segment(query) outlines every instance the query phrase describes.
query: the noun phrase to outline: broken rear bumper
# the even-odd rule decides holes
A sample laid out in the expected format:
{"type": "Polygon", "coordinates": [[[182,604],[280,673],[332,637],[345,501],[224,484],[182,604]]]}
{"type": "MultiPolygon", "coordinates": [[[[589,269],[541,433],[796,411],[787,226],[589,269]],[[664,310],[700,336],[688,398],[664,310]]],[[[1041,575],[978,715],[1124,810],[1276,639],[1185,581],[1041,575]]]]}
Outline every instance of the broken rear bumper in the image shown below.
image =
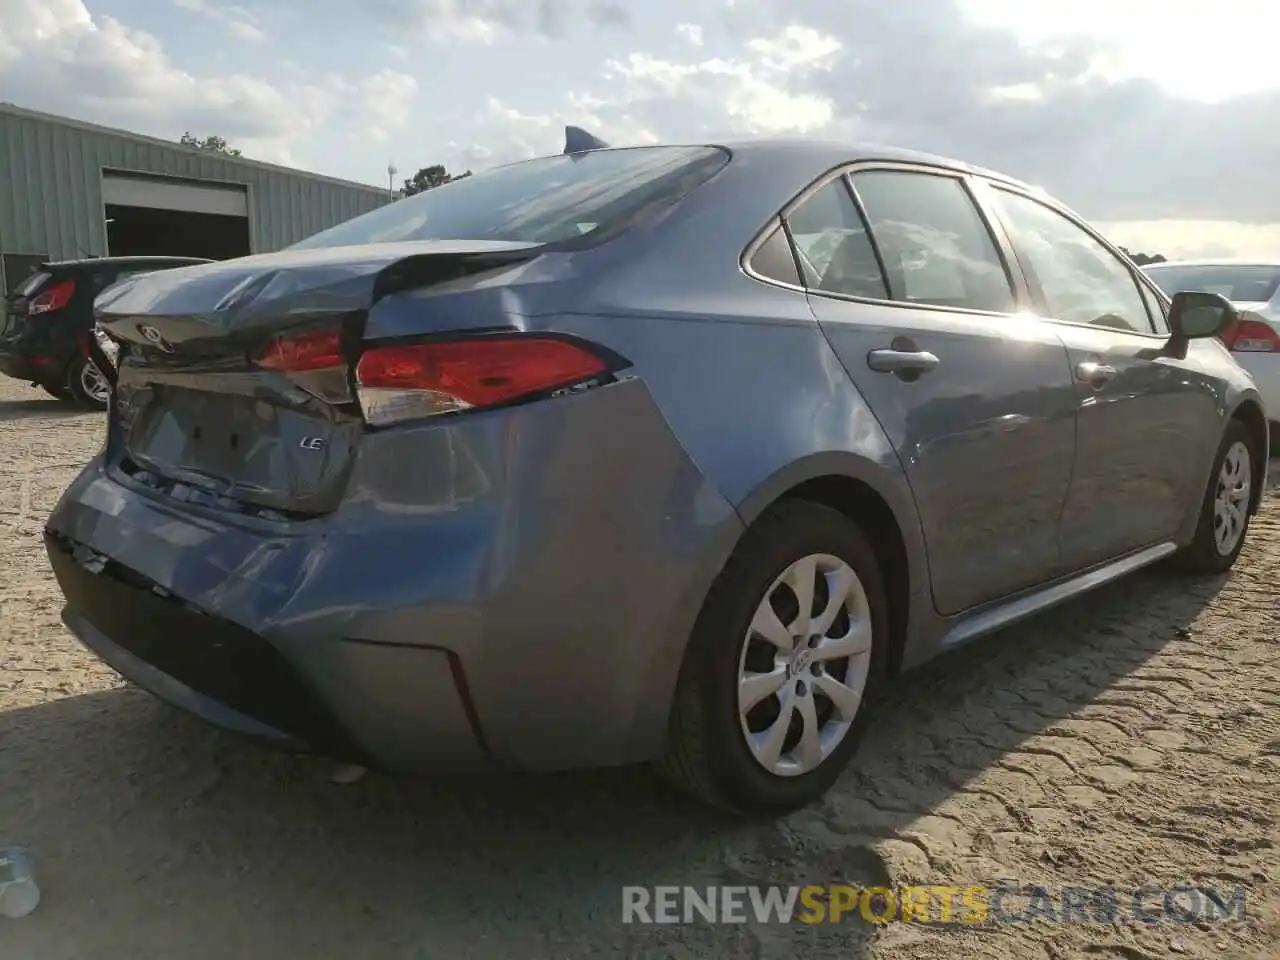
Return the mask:
{"type": "Polygon", "coordinates": [[[121,675],[164,700],[222,728],[285,750],[312,752],[369,766],[412,770],[425,762],[431,770],[483,769],[490,765],[475,735],[455,681],[461,676],[443,651],[394,649],[356,643],[344,644],[343,660],[350,669],[344,698],[360,702],[359,720],[353,724],[337,716],[306,678],[269,641],[238,624],[196,609],[140,574],[55,531],[45,531],[45,543],[53,570],[66,599],[63,622],[84,645],[121,675]],[[418,736],[413,736],[413,762],[406,764],[393,728],[410,720],[418,736]],[[408,709],[396,692],[409,689],[422,699],[408,709]],[[373,751],[363,746],[361,740],[374,742],[373,751]]]}
{"type": "Polygon", "coordinates": [[[354,745],[371,756],[370,765],[412,774],[504,767],[543,770],[641,762],[659,755],[664,746],[671,699],[689,632],[711,584],[741,533],[741,520],[686,455],[640,381],[630,380],[557,401],[366,434],[342,506],[331,515],[286,523],[219,512],[143,486],[110,467],[105,451],[74,480],[49,518],[51,560],[67,599],[67,625],[117,669],[165,697],[227,726],[246,725],[222,707],[330,754],[354,745]],[[181,690],[113,650],[119,647],[187,689],[181,690]]]}
{"type": "Polygon", "coordinates": [[[168,595],[141,576],[52,531],[45,531],[45,543],[53,571],[67,600],[62,619],[75,636],[113,669],[150,692],[221,727],[287,747],[315,749],[355,761],[362,754],[274,648],[248,630],[220,618],[204,614],[168,595]]]}

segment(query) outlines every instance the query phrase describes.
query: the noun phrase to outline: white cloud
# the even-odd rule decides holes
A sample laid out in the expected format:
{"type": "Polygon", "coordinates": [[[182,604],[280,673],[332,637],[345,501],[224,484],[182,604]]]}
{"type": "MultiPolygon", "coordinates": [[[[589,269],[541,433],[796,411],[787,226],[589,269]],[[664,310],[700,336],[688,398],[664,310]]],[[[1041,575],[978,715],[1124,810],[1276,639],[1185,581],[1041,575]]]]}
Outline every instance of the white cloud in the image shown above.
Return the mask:
{"type": "Polygon", "coordinates": [[[551,117],[547,115],[524,114],[517,110],[504,105],[497,98],[490,96],[487,101],[487,106],[490,113],[503,120],[515,124],[529,124],[535,127],[549,127],[552,121],[551,117]]]}
{"type": "Polygon", "coordinates": [[[1262,15],[1268,6],[1256,0],[1075,0],[1061,4],[991,0],[959,0],[961,9],[979,24],[1011,29],[1021,40],[1030,44],[1068,35],[1086,36],[1108,47],[1108,71],[1114,79],[1142,77],[1158,80],[1167,91],[1201,101],[1219,101],[1228,97],[1274,88],[1280,80],[1275,57],[1275,32],[1270,18],[1262,15]],[[1227,58],[1221,67],[1214,64],[1219,56],[1227,58]]]}
{"type": "Polygon", "coordinates": [[[480,17],[465,15],[450,15],[430,19],[426,24],[427,33],[433,41],[445,43],[454,41],[471,42],[487,45],[493,43],[503,27],[501,23],[480,17]]]}
{"type": "Polygon", "coordinates": [[[747,47],[761,58],[762,65],[771,69],[790,70],[798,68],[829,67],[843,45],[836,37],[823,34],[813,28],[796,24],[788,24],[780,34],[770,37],[757,37],[748,41],[747,47]]]}
{"type": "Polygon", "coordinates": [[[695,47],[702,47],[704,43],[703,29],[700,25],[683,23],[676,26],[675,30],[677,34],[695,47]]]}
{"type": "Polygon", "coordinates": [[[613,145],[633,145],[726,136],[799,135],[817,132],[833,120],[833,105],[829,96],[795,86],[795,79],[825,70],[839,43],[815,30],[801,27],[782,29],[744,44],[740,57],[712,58],[684,62],[636,51],[606,63],[601,83],[595,90],[569,92],[558,109],[529,110],[490,96],[485,114],[471,120],[472,146],[449,145],[449,166],[478,168],[560,151],[565,124],[583,126],[613,145]]]}
{"type": "Polygon", "coordinates": [[[368,17],[399,32],[420,30],[437,43],[466,42],[488,45],[499,39],[517,37],[533,33],[548,37],[560,37],[568,32],[574,21],[582,20],[592,27],[602,29],[629,25],[631,17],[627,4],[619,0],[465,0],[291,0],[296,6],[314,8],[321,3],[339,9],[342,16],[368,17]]]}
{"type": "MultiPolygon", "coordinates": [[[[1263,255],[1276,248],[1276,230],[1263,224],[1280,221],[1280,193],[1270,172],[1280,165],[1280,135],[1266,118],[1280,110],[1280,89],[1214,104],[1184,99],[1148,81],[1128,79],[1117,49],[1096,37],[1052,33],[1027,38],[966,20],[955,3],[944,0],[907,0],[891,10],[878,0],[850,0],[838,11],[822,0],[735,0],[720,21],[733,45],[713,57],[648,50],[610,58],[601,81],[554,111],[533,103],[520,109],[561,122],[584,123],[608,142],[617,144],[706,139],[737,135],[805,135],[893,143],[965,159],[1041,184],[1087,216],[1119,225],[1134,246],[1169,256],[1231,251],[1263,255]]],[[[503,159],[557,146],[518,122],[519,129],[486,127],[475,135],[503,159]]]]}
{"type": "Polygon", "coordinates": [[[389,139],[390,135],[406,125],[409,120],[418,89],[417,81],[409,74],[386,69],[359,82],[354,102],[357,109],[363,112],[365,123],[364,134],[376,142],[383,142],[389,139]]]}
{"type": "MultiPolygon", "coordinates": [[[[81,0],[5,0],[0,5],[0,91],[21,105],[173,139],[188,130],[201,136],[215,132],[254,158],[294,164],[298,144],[340,118],[371,139],[383,139],[407,120],[416,90],[416,80],[388,69],[354,82],[333,74],[276,84],[247,72],[200,77],[174,64],[155,35],[128,27],[111,17],[92,17],[81,0]]],[[[202,0],[181,0],[190,7],[202,0]]],[[[223,8],[229,17],[239,8],[223,8]]]]}
{"type": "Polygon", "coordinates": [[[266,36],[258,25],[258,17],[241,5],[221,6],[207,0],[172,0],[175,6],[223,24],[235,39],[255,43],[263,41],[266,36]]]}
{"type": "Polygon", "coordinates": [[[688,63],[679,63],[638,52],[608,64],[605,74],[623,82],[619,103],[628,113],[652,117],[651,124],[659,124],[664,116],[695,113],[708,120],[718,114],[725,116],[732,133],[769,135],[814,133],[832,121],[835,112],[831,98],[813,90],[795,89],[794,76],[827,69],[842,45],[833,37],[803,26],[790,25],[775,35],[748,39],[741,57],[730,59],[714,58],[688,63]]]}
{"type": "Polygon", "coordinates": [[[1044,91],[1040,86],[1030,83],[1021,83],[991,87],[987,92],[988,98],[993,101],[1007,100],[1012,101],[1035,101],[1043,99],[1044,91]]]}

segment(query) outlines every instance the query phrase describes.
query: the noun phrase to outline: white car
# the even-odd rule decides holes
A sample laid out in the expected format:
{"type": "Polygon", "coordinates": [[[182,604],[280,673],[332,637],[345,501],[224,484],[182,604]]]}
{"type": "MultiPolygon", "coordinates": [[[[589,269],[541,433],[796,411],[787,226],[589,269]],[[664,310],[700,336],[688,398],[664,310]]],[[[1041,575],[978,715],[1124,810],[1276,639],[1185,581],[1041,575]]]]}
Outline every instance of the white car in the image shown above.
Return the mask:
{"type": "Polygon", "coordinates": [[[1169,296],[1180,291],[1201,291],[1219,294],[1232,301],[1241,312],[1241,322],[1222,334],[1221,338],[1237,360],[1253,377],[1261,394],[1274,430],[1280,430],[1280,262],[1216,260],[1165,262],[1143,266],[1143,270],[1169,296]]]}

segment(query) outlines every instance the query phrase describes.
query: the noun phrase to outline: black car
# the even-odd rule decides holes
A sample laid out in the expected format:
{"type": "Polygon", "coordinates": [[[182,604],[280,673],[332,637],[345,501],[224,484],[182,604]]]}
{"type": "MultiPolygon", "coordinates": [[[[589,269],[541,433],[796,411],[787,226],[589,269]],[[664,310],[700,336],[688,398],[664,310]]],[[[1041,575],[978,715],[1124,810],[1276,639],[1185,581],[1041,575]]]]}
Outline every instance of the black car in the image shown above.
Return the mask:
{"type": "Polygon", "coordinates": [[[0,373],[44,388],[57,398],[105,409],[109,394],[109,384],[91,357],[94,339],[94,301],[98,294],[113,284],[142,273],[208,263],[206,259],[174,257],[117,257],[43,263],[5,298],[0,335],[0,373]]]}

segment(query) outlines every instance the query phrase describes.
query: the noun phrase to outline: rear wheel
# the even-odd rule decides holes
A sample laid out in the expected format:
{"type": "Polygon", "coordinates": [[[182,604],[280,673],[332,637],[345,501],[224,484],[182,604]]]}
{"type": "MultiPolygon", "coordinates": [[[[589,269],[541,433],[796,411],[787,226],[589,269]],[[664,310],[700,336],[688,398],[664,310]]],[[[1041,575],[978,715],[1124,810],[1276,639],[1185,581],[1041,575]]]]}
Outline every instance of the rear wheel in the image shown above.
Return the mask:
{"type": "Polygon", "coordinates": [[[865,704],[881,674],[886,638],[887,611],[882,577],[872,548],[856,524],[833,508],[794,500],[773,507],[748,531],[708,595],[682,666],[669,728],[663,772],[679,787],[712,804],[745,813],[770,815],[787,812],[816,800],[828,790],[849,762],[866,723],[865,704]]]}
{"type": "Polygon", "coordinates": [[[1202,503],[1199,521],[1194,540],[1175,557],[1178,566],[1186,572],[1205,575],[1221,573],[1232,567],[1243,547],[1249,524],[1255,474],[1256,445],[1249,431],[1240,420],[1232,420],[1225,431],[1202,503]]]}
{"type": "Polygon", "coordinates": [[[60,385],[40,384],[41,388],[55,398],[64,401],[72,399],[72,395],[65,385],[60,385]]]}
{"type": "Polygon", "coordinates": [[[84,357],[76,357],[69,363],[66,384],[67,391],[73,399],[96,409],[106,409],[110,396],[110,383],[91,359],[84,357]]]}

